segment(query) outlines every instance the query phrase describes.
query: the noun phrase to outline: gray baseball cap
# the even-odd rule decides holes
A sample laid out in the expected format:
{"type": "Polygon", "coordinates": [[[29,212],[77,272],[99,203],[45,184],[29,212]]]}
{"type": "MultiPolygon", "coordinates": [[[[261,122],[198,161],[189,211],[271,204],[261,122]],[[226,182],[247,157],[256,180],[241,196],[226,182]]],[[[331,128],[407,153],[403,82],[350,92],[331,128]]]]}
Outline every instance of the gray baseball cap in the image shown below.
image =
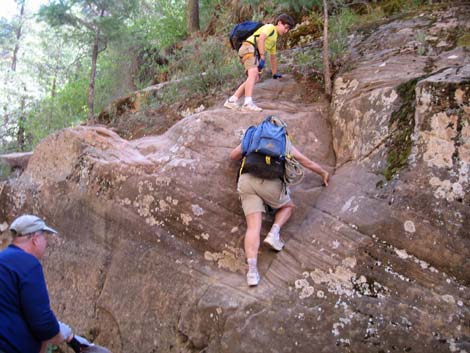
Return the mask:
{"type": "Polygon", "coordinates": [[[39,231],[46,231],[52,233],[57,234],[58,232],[52,228],[48,227],[44,221],[40,218],[36,216],[32,215],[22,215],[14,220],[10,226],[10,230],[17,236],[21,236],[39,231]]]}

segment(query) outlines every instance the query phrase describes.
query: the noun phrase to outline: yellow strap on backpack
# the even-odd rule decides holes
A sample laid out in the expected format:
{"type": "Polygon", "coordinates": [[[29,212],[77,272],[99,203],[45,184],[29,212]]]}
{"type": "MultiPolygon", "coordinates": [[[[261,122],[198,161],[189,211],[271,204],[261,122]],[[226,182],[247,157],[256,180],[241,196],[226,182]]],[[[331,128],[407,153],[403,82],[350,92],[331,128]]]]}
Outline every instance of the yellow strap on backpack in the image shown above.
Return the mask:
{"type": "Polygon", "coordinates": [[[267,155],[266,154],[265,159],[266,165],[271,165],[271,157],[267,155]]]}
{"type": "Polygon", "coordinates": [[[239,176],[240,176],[242,175],[242,171],[245,163],[246,157],[244,157],[243,156],[242,161],[239,172],[239,176]]]}

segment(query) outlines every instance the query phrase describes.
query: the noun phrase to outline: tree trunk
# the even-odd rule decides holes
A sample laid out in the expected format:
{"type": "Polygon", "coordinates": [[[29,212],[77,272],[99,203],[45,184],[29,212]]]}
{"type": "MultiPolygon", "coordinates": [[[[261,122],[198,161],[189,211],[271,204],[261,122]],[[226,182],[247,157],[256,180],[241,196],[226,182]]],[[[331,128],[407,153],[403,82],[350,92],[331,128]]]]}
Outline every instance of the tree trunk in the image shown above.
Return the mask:
{"type": "Polygon", "coordinates": [[[20,45],[20,41],[22,33],[22,29],[24,13],[24,1],[21,1],[21,6],[19,18],[18,26],[16,29],[16,42],[14,47],[12,59],[11,68],[12,71],[16,71],[16,67],[18,58],[18,53],[20,45]]]}
{"type": "Polygon", "coordinates": [[[200,30],[199,17],[199,1],[197,0],[186,0],[186,13],[187,31],[189,35],[190,35],[200,30]]]}
{"type": "Polygon", "coordinates": [[[323,42],[323,62],[324,84],[325,92],[330,100],[331,99],[332,89],[331,79],[330,62],[329,40],[328,37],[328,7],[327,0],[323,0],[324,19],[323,42]]]}
{"type": "Polygon", "coordinates": [[[21,99],[20,109],[20,113],[17,124],[18,125],[17,136],[17,147],[19,151],[25,151],[25,127],[26,121],[25,112],[26,99],[24,95],[21,99]]]}
{"type": "Polygon", "coordinates": [[[52,80],[51,91],[51,96],[53,99],[56,95],[57,75],[58,75],[57,71],[54,71],[54,76],[52,80]]]}
{"type": "MultiPolygon", "coordinates": [[[[20,110],[20,114],[18,118],[17,124],[18,128],[16,137],[17,145],[18,150],[23,151],[25,150],[25,128],[26,118],[24,114],[26,103],[26,95],[21,97],[20,110]]],[[[20,46],[20,41],[22,33],[22,29],[24,14],[24,1],[19,1],[18,4],[21,4],[18,25],[16,29],[16,42],[14,47],[11,65],[11,70],[16,71],[17,64],[18,58],[18,54],[20,46]]],[[[24,87],[24,91],[26,91],[26,87],[24,87]]]]}
{"type": "Polygon", "coordinates": [[[88,123],[93,125],[94,121],[94,91],[95,85],[96,69],[98,56],[100,32],[99,29],[96,29],[94,42],[92,49],[92,60],[90,77],[89,81],[88,100],[88,123]]]}

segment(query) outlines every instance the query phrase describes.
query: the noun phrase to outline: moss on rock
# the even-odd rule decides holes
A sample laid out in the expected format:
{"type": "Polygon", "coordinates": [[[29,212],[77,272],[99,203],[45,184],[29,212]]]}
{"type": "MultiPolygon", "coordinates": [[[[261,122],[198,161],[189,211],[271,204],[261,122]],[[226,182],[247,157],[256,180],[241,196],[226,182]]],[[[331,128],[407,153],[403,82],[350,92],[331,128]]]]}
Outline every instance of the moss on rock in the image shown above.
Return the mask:
{"type": "Polygon", "coordinates": [[[457,39],[457,46],[462,47],[470,47],[470,34],[468,33],[461,36],[457,39]]]}
{"type": "Polygon", "coordinates": [[[399,109],[393,112],[389,124],[389,129],[391,132],[389,138],[388,147],[387,166],[383,173],[387,180],[391,180],[394,175],[400,170],[407,165],[408,158],[412,149],[412,136],[415,125],[415,119],[414,119],[416,103],[416,96],[415,89],[417,83],[422,77],[405,82],[398,86],[397,91],[402,101],[402,104],[399,109]]]}

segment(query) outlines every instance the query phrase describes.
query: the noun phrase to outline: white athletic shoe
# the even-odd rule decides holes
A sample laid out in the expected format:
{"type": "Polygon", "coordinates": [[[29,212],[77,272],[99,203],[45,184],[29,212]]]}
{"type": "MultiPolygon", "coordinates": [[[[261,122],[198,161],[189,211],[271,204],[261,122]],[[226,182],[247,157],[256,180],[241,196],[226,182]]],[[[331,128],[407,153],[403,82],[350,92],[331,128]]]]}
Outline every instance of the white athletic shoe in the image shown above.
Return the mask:
{"type": "Polygon", "coordinates": [[[277,235],[272,232],[269,232],[267,236],[264,240],[263,242],[270,245],[271,247],[272,248],[277,251],[281,251],[283,248],[285,244],[280,240],[280,236],[278,233],[277,235]]]}
{"type": "Polygon", "coordinates": [[[245,104],[244,103],[241,109],[243,110],[241,111],[254,112],[261,112],[263,109],[259,107],[255,104],[252,101],[251,103],[245,104]]]}
{"type": "Polygon", "coordinates": [[[227,99],[224,104],[224,108],[225,107],[229,109],[235,110],[239,110],[240,109],[240,105],[235,102],[231,102],[227,99]]]}
{"type": "Polygon", "coordinates": [[[247,280],[247,284],[250,286],[257,286],[260,280],[260,277],[258,272],[256,268],[255,270],[249,270],[246,276],[247,280]]]}

